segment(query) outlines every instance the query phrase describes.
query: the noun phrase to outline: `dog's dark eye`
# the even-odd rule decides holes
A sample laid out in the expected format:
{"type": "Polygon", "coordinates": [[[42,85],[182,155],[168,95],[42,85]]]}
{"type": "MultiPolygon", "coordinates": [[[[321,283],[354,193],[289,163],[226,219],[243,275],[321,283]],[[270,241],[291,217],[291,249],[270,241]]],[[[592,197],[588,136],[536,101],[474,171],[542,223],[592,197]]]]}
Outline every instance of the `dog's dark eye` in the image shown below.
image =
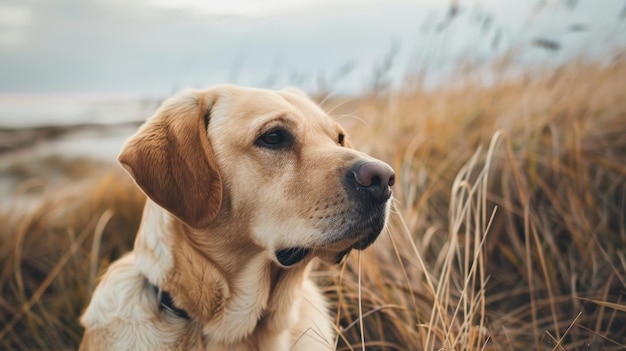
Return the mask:
{"type": "Polygon", "coordinates": [[[338,144],[342,146],[344,146],[344,142],[345,136],[343,133],[339,133],[338,138],[338,144]]]}
{"type": "Polygon", "coordinates": [[[274,129],[262,135],[255,141],[255,145],[262,147],[276,149],[287,147],[291,144],[292,140],[291,134],[289,134],[286,130],[282,129],[274,129]]]}

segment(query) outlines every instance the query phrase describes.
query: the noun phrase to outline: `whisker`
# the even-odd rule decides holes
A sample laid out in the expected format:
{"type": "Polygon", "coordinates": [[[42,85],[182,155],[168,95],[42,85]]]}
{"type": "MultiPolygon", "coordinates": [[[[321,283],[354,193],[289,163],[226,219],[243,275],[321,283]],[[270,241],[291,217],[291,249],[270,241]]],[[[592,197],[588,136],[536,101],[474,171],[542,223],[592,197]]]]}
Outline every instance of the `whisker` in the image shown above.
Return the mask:
{"type": "Polygon", "coordinates": [[[335,121],[339,121],[345,118],[352,118],[359,122],[363,123],[365,125],[369,128],[372,128],[372,125],[368,122],[362,118],[357,116],[353,113],[351,114],[345,114],[339,115],[334,117],[335,121]]]}
{"type": "MultiPolygon", "coordinates": [[[[323,108],[323,106],[330,98],[334,96],[334,93],[331,92],[327,94],[326,95],[326,96],[317,104],[323,108]]],[[[330,114],[330,112],[326,112],[329,114],[330,114]]],[[[330,110],[332,111],[334,108],[330,110]]]]}
{"type": "MultiPolygon", "coordinates": [[[[353,101],[353,99],[345,99],[341,101],[337,103],[337,104],[327,111],[325,112],[329,115],[331,115],[333,111],[349,102],[353,101]]],[[[331,97],[332,97],[332,94],[330,94],[326,96],[320,105],[320,106],[325,102],[331,97]]]]}

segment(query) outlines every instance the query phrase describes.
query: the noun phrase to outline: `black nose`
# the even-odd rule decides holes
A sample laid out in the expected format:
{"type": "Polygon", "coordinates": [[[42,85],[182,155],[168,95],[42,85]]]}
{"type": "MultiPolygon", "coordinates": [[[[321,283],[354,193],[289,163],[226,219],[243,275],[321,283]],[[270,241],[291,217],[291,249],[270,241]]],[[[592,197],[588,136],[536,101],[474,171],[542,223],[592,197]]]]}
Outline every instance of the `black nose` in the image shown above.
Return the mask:
{"type": "Polygon", "coordinates": [[[392,168],[386,163],[379,161],[369,161],[364,163],[360,163],[352,167],[350,171],[358,187],[365,190],[376,200],[380,202],[384,202],[390,198],[392,192],[390,187],[394,185],[395,181],[395,174],[392,168]]]}

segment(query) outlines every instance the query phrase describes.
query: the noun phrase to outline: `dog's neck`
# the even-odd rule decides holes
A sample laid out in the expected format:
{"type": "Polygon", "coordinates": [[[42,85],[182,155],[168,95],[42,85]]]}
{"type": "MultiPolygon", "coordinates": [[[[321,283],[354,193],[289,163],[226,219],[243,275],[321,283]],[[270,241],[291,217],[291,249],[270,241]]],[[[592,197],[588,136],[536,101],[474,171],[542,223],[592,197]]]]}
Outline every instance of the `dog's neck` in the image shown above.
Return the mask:
{"type": "Polygon", "coordinates": [[[158,206],[148,200],[144,213],[143,221],[135,242],[136,265],[149,281],[170,293],[176,305],[202,324],[206,338],[225,344],[239,341],[254,334],[260,328],[272,330],[277,333],[288,328],[294,317],[288,312],[300,301],[296,292],[308,270],[306,262],[286,270],[277,266],[261,248],[236,246],[229,242],[234,233],[196,232],[180,222],[158,206]],[[224,240],[212,240],[210,245],[203,241],[210,236],[224,240]],[[238,257],[235,265],[232,257],[238,257]]]}

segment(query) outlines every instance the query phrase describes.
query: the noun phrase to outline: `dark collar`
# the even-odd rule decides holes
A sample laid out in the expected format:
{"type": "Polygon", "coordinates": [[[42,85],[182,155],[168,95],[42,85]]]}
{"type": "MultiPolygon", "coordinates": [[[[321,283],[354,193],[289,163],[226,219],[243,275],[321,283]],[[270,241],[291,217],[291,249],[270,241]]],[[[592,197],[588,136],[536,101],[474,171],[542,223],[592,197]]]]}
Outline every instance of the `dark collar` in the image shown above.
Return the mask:
{"type": "Polygon", "coordinates": [[[161,289],[154,285],[150,284],[151,289],[153,290],[156,295],[157,299],[159,302],[159,309],[165,309],[175,314],[177,317],[185,319],[190,319],[190,317],[185,310],[177,308],[174,304],[173,300],[169,293],[161,289]]]}

